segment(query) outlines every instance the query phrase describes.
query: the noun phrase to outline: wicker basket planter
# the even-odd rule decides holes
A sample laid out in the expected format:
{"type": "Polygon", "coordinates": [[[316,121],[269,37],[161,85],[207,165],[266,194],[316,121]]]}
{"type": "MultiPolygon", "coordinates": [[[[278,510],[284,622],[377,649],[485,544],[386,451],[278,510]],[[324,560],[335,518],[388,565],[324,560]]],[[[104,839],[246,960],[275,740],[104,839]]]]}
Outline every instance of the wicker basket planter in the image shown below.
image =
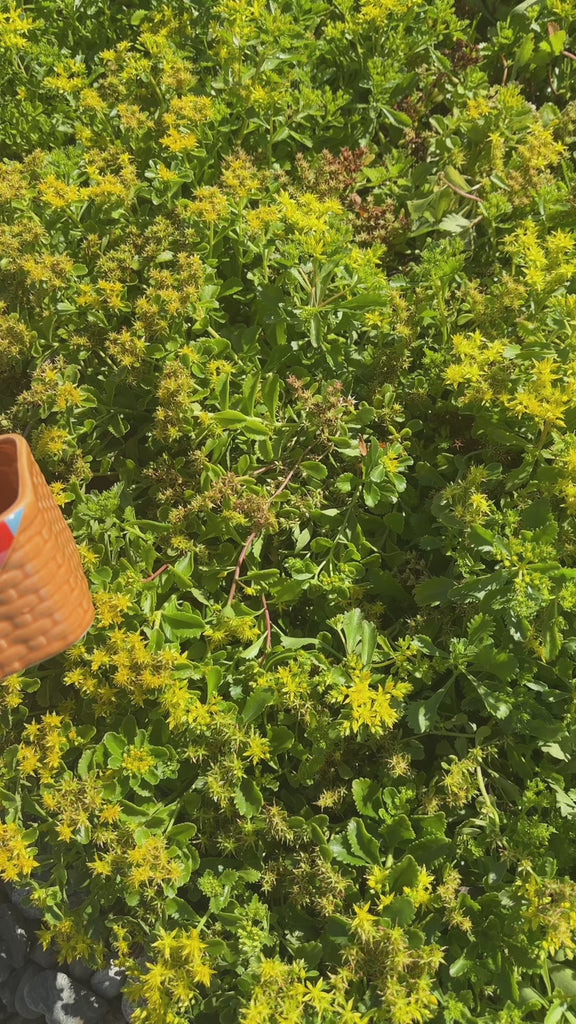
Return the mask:
{"type": "Polygon", "coordinates": [[[24,438],[16,434],[0,435],[0,678],[19,672],[61,652],[81,638],[93,623],[94,610],[88,586],[73,536],[24,438]]]}

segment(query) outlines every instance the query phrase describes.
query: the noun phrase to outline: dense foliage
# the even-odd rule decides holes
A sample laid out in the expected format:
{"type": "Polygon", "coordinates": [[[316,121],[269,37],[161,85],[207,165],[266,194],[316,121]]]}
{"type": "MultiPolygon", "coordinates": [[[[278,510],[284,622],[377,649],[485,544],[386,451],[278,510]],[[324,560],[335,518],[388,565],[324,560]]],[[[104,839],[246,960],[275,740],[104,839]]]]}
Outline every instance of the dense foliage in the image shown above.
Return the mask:
{"type": "Polygon", "coordinates": [[[576,701],[576,170],[576,1],[480,0],[175,0],[170,5],[122,0],[2,0],[0,7],[0,429],[24,431],[76,535],[97,603],[97,625],[66,655],[1,683],[0,874],[23,885],[46,914],[42,933],[67,959],[115,957],[131,969],[141,1024],[467,1024],[576,1023],[576,701]]]}

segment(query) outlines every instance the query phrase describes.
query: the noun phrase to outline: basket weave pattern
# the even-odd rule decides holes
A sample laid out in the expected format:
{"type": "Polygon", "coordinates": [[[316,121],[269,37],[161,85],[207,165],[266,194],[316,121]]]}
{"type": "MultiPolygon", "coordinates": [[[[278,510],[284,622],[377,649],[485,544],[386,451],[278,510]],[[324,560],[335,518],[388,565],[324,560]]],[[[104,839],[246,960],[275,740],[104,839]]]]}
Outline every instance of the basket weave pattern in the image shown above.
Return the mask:
{"type": "Polygon", "coordinates": [[[0,678],[16,673],[61,652],[81,638],[93,622],[94,610],[87,583],[73,536],[25,440],[17,435],[6,435],[0,442],[15,441],[18,460],[19,494],[15,505],[23,508],[23,516],[5,565],[0,570],[0,678]]]}

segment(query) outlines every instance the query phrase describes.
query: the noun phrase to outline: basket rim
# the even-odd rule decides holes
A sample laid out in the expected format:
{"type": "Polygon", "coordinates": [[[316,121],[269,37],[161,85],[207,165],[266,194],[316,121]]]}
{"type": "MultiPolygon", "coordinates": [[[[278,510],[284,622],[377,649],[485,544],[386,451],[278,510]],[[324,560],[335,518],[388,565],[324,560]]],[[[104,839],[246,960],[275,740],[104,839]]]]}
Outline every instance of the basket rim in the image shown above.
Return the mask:
{"type": "Polygon", "coordinates": [[[12,433],[10,434],[0,434],[0,445],[8,441],[14,442],[16,446],[16,454],[18,474],[18,492],[14,501],[0,515],[0,522],[5,520],[16,512],[25,505],[29,496],[30,484],[29,459],[33,456],[26,440],[22,435],[12,433]]]}

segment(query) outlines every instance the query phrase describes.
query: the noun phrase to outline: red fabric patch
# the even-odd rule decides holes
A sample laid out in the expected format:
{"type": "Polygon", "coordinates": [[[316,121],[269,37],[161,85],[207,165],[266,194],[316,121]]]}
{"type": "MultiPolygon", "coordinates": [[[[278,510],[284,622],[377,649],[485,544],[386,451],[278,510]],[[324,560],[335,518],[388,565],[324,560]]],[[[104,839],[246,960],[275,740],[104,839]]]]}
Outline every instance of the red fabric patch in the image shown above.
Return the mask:
{"type": "Polygon", "coordinates": [[[0,554],[7,552],[10,548],[14,539],[14,536],[11,531],[6,522],[0,522],[0,554]]]}

